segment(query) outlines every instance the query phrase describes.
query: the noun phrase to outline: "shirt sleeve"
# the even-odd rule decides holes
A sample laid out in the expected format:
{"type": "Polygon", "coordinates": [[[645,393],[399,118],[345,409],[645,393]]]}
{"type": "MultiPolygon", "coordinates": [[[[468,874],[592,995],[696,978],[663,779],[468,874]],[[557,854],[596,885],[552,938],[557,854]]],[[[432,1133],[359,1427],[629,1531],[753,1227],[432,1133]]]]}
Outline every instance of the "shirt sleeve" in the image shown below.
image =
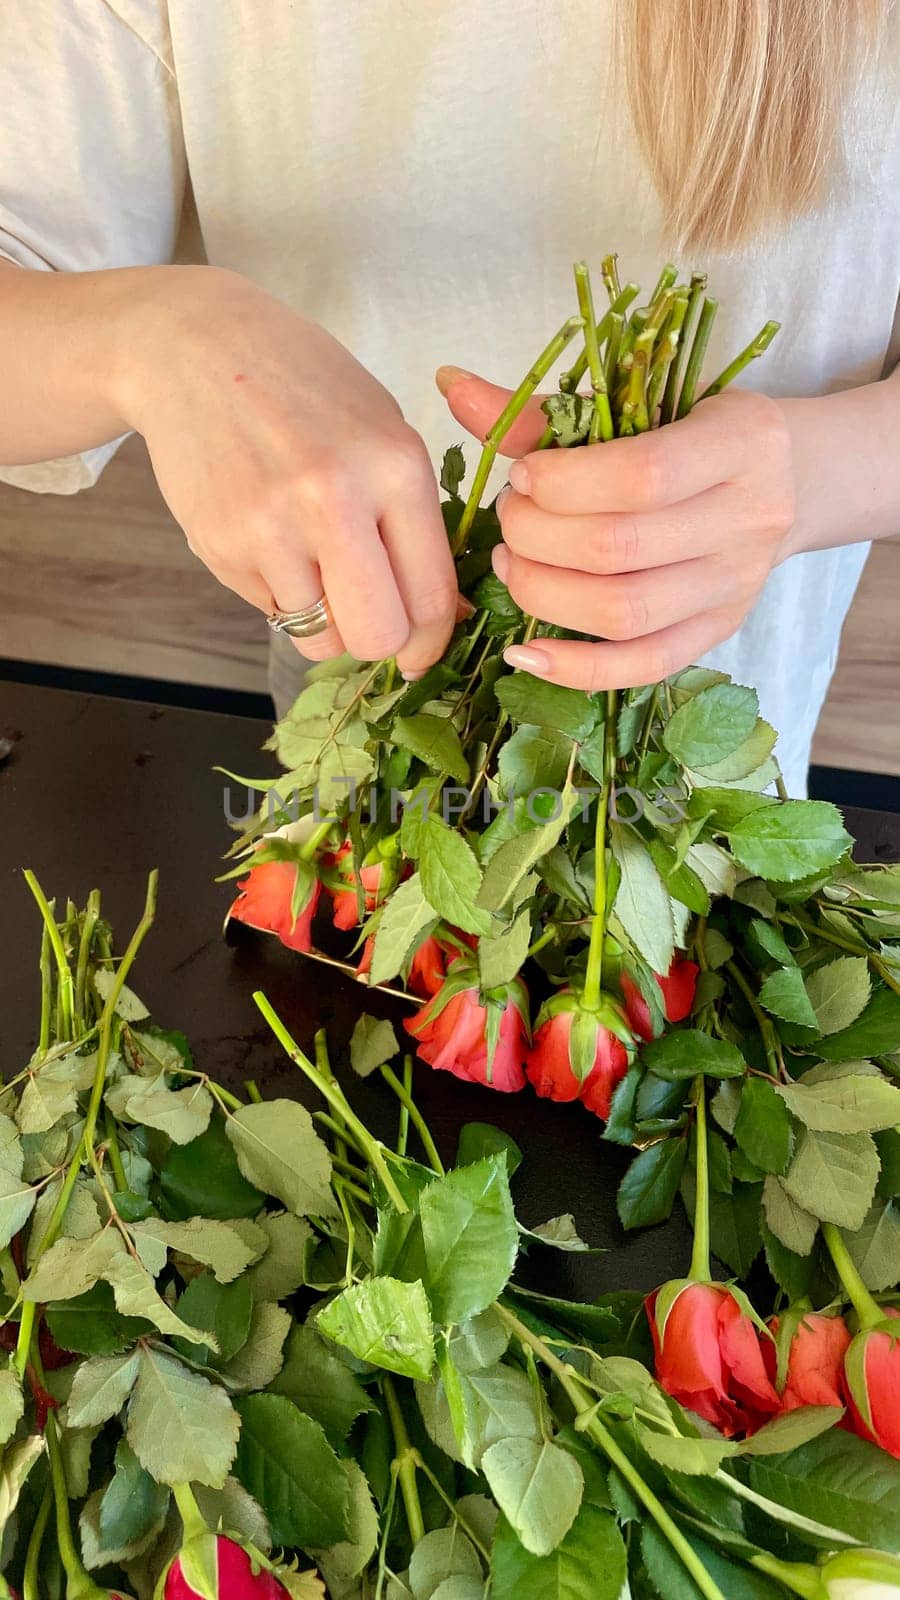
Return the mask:
{"type": "MultiPolygon", "coordinates": [[[[185,159],[165,0],[1,0],[4,48],[0,52],[0,104],[3,108],[0,144],[0,257],[32,270],[84,271],[168,262],[172,257],[185,187],[185,159]]],[[[70,493],[94,483],[121,439],[77,455],[31,466],[0,467],[0,480],[41,492],[70,493]]]]}

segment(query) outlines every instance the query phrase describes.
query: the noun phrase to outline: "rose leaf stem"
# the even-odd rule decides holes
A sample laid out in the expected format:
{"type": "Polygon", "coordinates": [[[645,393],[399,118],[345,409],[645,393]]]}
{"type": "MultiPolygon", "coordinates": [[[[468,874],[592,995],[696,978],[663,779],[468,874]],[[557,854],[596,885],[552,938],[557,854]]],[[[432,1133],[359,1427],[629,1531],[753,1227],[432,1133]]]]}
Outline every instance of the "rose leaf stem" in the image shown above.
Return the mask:
{"type": "Polygon", "coordinates": [[[595,818],[594,881],[593,911],[583,998],[584,1007],[589,1011],[598,1011],[602,984],[602,967],[605,942],[607,911],[607,897],[606,848],[610,797],[615,770],[616,748],[616,728],[618,713],[618,691],[608,691],[604,743],[604,775],[595,818]]]}
{"type": "Polygon", "coordinates": [[[173,1486],[173,1497],[183,1524],[185,1543],[208,1532],[208,1526],[200,1511],[194,1494],[188,1483],[181,1483],[173,1486]]]}
{"type": "Polygon", "coordinates": [[[593,408],[588,442],[595,442],[602,438],[605,442],[613,438],[613,424],[605,374],[597,336],[596,316],[588,265],[583,261],[576,264],[574,270],[579,309],[585,327],[585,345],[593,397],[593,408]]]}
{"type": "Polygon", "coordinates": [[[48,1415],[45,1430],[56,1516],[56,1529],[58,1550],[67,1580],[67,1600],[78,1600],[82,1596],[92,1596],[100,1593],[87,1574],[74,1543],[69,1508],[69,1499],[57,1419],[51,1410],[48,1415]]]}
{"type": "Polygon", "coordinates": [[[50,956],[50,942],[47,926],[43,924],[42,931],[40,961],[41,989],[41,1016],[38,1052],[41,1057],[48,1051],[51,1031],[53,1000],[53,991],[52,968],[50,956]]]}
{"type": "Polygon", "coordinates": [[[487,434],[469,494],[451,545],[452,553],[457,557],[463,551],[499,448],[503,438],[520,414],[543,378],[583,325],[581,317],[571,317],[565,322],[534,363],[487,434]]]}
{"type": "Polygon", "coordinates": [[[778,321],[768,321],[747,347],[726,366],[716,379],[705,388],[700,398],[706,399],[721,392],[755,359],[762,355],[771,343],[781,326],[778,321]]]}
{"type": "Polygon", "coordinates": [[[726,1600],[684,1534],[597,1414],[595,1403],[584,1390],[573,1371],[507,1307],[495,1301],[494,1309],[521,1344],[533,1350],[538,1359],[554,1373],[575,1409],[580,1425],[618,1471],[656,1523],[694,1580],[705,1600],[726,1600]]]}
{"type": "Polygon", "coordinates": [[[75,985],[75,1009],[76,1021],[83,1025],[86,1020],[85,1006],[87,973],[93,940],[101,909],[101,899],[99,891],[95,889],[90,892],[83,917],[76,964],[75,985]]]}
{"type": "Polygon", "coordinates": [[[22,1600],[40,1600],[38,1583],[40,1555],[47,1527],[54,1503],[52,1486],[48,1484],[29,1537],[23,1574],[22,1600]]]}
{"type": "Polygon", "coordinates": [[[705,1078],[701,1073],[695,1081],[694,1091],[696,1104],[696,1194],[694,1216],[694,1236],[689,1278],[696,1283],[709,1283],[711,1279],[710,1254],[710,1199],[708,1139],[705,1078]]]}
{"type": "Polygon", "coordinates": [[[821,1600],[824,1594],[820,1572],[812,1564],[788,1562],[772,1555],[766,1551],[760,1550],[747,1558],[749,1565],[782,1583],[785,1587],[805,1600],[821,1600]]]}
{"type": "Polygon", "coordinates": [[[677,420],[683,419],[692,408],[703,363],[710,339],[713,324],[718,308],[718,301],[710,296],[704,299],[686,368],[676,413],[677,420]]]}
{"type": "MultiPolygon", "coordinates": [[[[398,1156],[406,1158],[408,1147],[410,1119],[409,1105],[405,1101],[401,1101],[398,1122],[398,1128],[396,1148],[398,1156]]],[[[412,1083],[412,1058],[409,1054],[403,1058],[403,1087],[407,1095],[411,1097],[412,1083]]]]}
{"type": "Polygon", "coordinates": [[[776,1079],[782,1076],[773,1026],[770,1020],[764,1013],[754,992],[735,961],[730,960],[725,963],[725,969],[747,1001],[758,1027],[765,1053],[770,1075],[776,1079]]]}
{"type": "Polygon", "coordinates": [[[253,1000],[286,1053],[328,1102],[339,1119],[345,1121],[358,1146],[377,1174],[395,1209],[403,1215],[408,1211],[408,1207],[388,1168],[380,1142],[375,1140],[352,1110],[342,1092],[333,1081],[326,1079],[317,1069],[293,1039],[265,995],[260,990],[253,993],[253,1000]]]}
{"type": "MultiPolygon", "coordinates": [[[[400,1080],[389,1065],[385,1064],[380,1067],[380,1073],[385,1082],[389,1085],[408,1114],[418,1134],[429,1163],[435,1172],[443,1177],[445,1170],[431,1133],[406,1084],[400,1080]]],[[[411,1056],[405,1059],[411,1063],[411,1056]]]]}
{"type": "Polygon", "coordinates": [[[385,1374],[382,1378],[381,1385],[393,1434],[395,1454],[392,1470],[399,1482],[413,1547],[424,1537],[425,1527],[416,1478],[417,1468],[417,1452],[412,1448],[393,1380],[390,1376],[385,1374]]]}
{"type": "Polygon", "coordinates": [[[74,988],[72,975],[55,915],[42,890],[33,871],[25,868],[23,876],[38,906],[55,960],[58,974],[58,1002],[61,1037],[71,1038],[74,1010],[74,988]]]}
{"type": "Polygon", "coordinates": [[[822,1234],[840,1281],[859,1318],[861,1329],[865,1330],[880,1324],[885,1320],[884,1312],[866,1286],[848,1250],[842,1235],[836,1225],[827,1222],[822,1224],[822,1234]]]}
{"type": "Polygon", "coordinates": [[[123,1163],[117,1133],[116,1122],[108,1108],[105,1114],[104,1124],[105,1140],[117,1191],[122,1192],[127,1191],[130,1187],[123,1163]]]}

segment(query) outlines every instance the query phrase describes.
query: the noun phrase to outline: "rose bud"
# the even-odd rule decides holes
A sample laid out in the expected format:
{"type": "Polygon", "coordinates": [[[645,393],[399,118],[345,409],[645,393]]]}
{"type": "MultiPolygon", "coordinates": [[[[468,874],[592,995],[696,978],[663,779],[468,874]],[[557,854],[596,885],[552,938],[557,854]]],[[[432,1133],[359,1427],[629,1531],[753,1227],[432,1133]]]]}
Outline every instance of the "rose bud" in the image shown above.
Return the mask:
{"type": "MultiPolygon", "coordinates": [[[[852,1338],[843,1318],[809,1311],[791,1319],[790,1345],[787,1357],[786,1377],[781,1392],[782,1410],[789,1411],[808,1405],[841,1407],[845,1405],[843,1375],[844,1359],[852,1338]]],[[[772,1381],[776,1383],[778,1333],[785,1319],[773,1318],[768,1325],[776,1340],[776,1344],[763,1340],[761,1346],[767,1371],[772,1381]]]]}
{"type": "Polygon", "coordinates": [[[468,957],[459,959],[434,995],[413,1019],[406,1020],[404,1026],[417,1042],[419,1056],[438,1070],[446,1070],[465,1080],[486,1085],[506,1093],[522,1089],[525,1081],[523,1068],[528,1032],[528,1004],[525,986],[518,980],[488,992],[482,1001],[475,964],[468,957]]]}
{"type": "Polygon", "coordinates": [[[620,1035],[625,1029],[622,1014],[608,997],[601,997],[601,1009],[596,1013],[585,1011],[579,995],[566,989],[552,997],[539,1012],[526,1066],[527,1077],[539,1096],[565,1102],[580,1099],[586,1108],[602,1119],[608,1118],[613,1091],[628,1070],[628,1053],[620,1035]]]}
{"type": "MultiPolygon", "coordinates": [[[[690,1013],[695,996],[699,967],[687,958],[675,958],[665,976],[654,974],[655,980],[662,993],[664,1014],[667,1022],[674,1023],[685,1019],[690,1013]]],[[[640,990],[627,973],[623,972],[620,978],[620,984],[625,1003],[626,1015],[634,1033],[646,1042],[652,1042],[654,1035],[650,1009],[640,990]]]]}
{"type": "Polygon", "coordinates": [[[444,937],[431,935],[421,943],[411,959],[407,980],[407,987],[411,993],[427,998],[436,994],[452,964],[475,947],[475,940],[469,935],[453,930],[444,937]]]}
{"type": "Polygon", "coordinates": [[[191,1539],[167,1570],[162,1600],[290,1600],[289,1592],[268,1565],[254,1560],[243,1547],[221,1534],[207,1532],[191,1539]]]}
{"type": "Polygon", "coordinates": [[[758,1329],[727,1286],[682,1280],[669,1283],[649,1297],[645,1303],[654,1345],[656,1376],[662,1387],[682,1405],[716,1426],[726,1437],[752,1433],[781,1410],[781,1401],[767,1373],[758,1329]]]}
{"type": "Polygon", "coordinates": [[[239,895],[230,908],[227,919],[233,919],[259,930],[274,933],[286,947],[306,953],[312,948],[311,929],[321,891],[319,880],[314,882],[306,900],[295,915],[291,905],[297,878],[297,868],[289,861],[269,861],[251,868],[247,877],[238,883],[239,895]]]}
{"type": "Polygon", "coordinates": [[[870,1440],[900,1460],[900,1321],[895,1332],[888,1319],[900,1319],[900,1311],[885,1307],[885,1323],[863,1330],[852,1341],[845,1356],[844,1371],[853,1428],[862,1437],[870,1440]]]}
{"type": "Polygon", "coordinates": [[[853,1549],[831,1556],[817,1572],[822,1600],[896,1600],[900,1593],[900,1558],[878,1551],[862,1549],[853,1549]]]}

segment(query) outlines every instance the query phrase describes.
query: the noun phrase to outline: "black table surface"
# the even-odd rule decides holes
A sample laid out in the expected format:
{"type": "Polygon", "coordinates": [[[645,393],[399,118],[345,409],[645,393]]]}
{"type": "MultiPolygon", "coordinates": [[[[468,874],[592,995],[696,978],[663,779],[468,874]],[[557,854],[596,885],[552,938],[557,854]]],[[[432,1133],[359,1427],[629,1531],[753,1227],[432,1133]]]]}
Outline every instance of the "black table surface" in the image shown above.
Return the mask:
{"type": "MultiPolygon", "coordinates": [[[[273,772],[272,757],[260,752],[270,726],[254,719],[13,683],[0,683],[0,739],[12,740],[12,751],[0,766],[0,1067],[5,1078],[21,1068],[35,1046],[39,1013],[39,919],[19,869],[31,866],[47,894],[82,904],[91,888],[99,887],[121,949],[142,908],[148,869],[160,868],[159,914],[134,971],[134,986],[161,1024],[185,1031],[199,1064],[231,1089],[252,1076],[266,1097],[293,1095],[314,1108],[315,1095],[273,1042],[250,997],[262,988],[305,1048],[317,1027],[326,1026],[337,1066],[360,1010],[402,1017],[405,1008],[246,929],[226,944],[221,931],[231,887],[214,882],[230,838],[224,806],[242,812],[247,793],[212,769],[218,763],[251,777],[273,772]]],[[[605,1253],[581,1257],[535,1247],[526,1270],[534,1286],[547,1292],[587,1298],[617,1287],[648,1289],[688,1268],[689,1232],[680,1208],[667,1225],[626,1235],[615,1217],[615,1191],[630,1154],[600,1141],[598,1123],[580,1108],[539,1101],[527,1091],[515,1096],[495,1094],[419,1066],[414,1091],[444,1156],[452,1158],[459,1129],[466,1121],[492,1121],[517,1139],[527,1158],[514,1181],[518,1215],[530,1227],[562,1211],[572,1211],[583,1237],[605,1253]]],[[[869,861],[900,860],[900,815],[847,809],[847,825],[858,841],[857,858],[869,861]]],[[[382,1136],[393,1124],[396,1105],[380,1079],[347,1085],[358,1110],[382,1136]]]]}

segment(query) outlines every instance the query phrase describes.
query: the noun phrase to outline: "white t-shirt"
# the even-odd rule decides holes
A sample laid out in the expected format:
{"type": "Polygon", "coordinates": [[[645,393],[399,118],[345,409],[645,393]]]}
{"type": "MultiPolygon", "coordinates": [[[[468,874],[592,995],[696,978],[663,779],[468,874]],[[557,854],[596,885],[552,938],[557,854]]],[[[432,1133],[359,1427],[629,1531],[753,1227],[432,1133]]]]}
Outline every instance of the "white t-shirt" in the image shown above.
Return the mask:
{"type": "MultiPolygon", "coordinates": [[[[629,127],[625,98],[612,67],[612,0],[308,0],[0,0],[0,254],[29,267],[78,270],[167,261],[171,254],[189,171],[209,260],[246,274],[329,329],[395,393],[409,421],[422,432],[436,460],[460,434],[433,386],[434,367],[448,361],[512,385],[572,307],[571,262],[618,250],[622,275],[650,288],[671,248],[629,127]]],[[[810,395],[875,381],[888,360],[900,282],[900,120],[895,32],[866,92],[850,141],[851,181],[829,207],[749,249],[682,266],[704,265],[721,304],[708,367],[723,365],[770,316],[784,323],[776,343],[744,381],[780,396],[810,395]]],[[[763,714],[781,731],[778,750],[791,791],[802,792],[811,739],[867,547],[855,546],[796,557],[773,573],[760,601],[735,637],[712,653],[712,660],[759,689],[763,714]]],[[[2,472],[7,481],[66,492],[94,480],[110,450],[66,462],[2,472]]]]}

